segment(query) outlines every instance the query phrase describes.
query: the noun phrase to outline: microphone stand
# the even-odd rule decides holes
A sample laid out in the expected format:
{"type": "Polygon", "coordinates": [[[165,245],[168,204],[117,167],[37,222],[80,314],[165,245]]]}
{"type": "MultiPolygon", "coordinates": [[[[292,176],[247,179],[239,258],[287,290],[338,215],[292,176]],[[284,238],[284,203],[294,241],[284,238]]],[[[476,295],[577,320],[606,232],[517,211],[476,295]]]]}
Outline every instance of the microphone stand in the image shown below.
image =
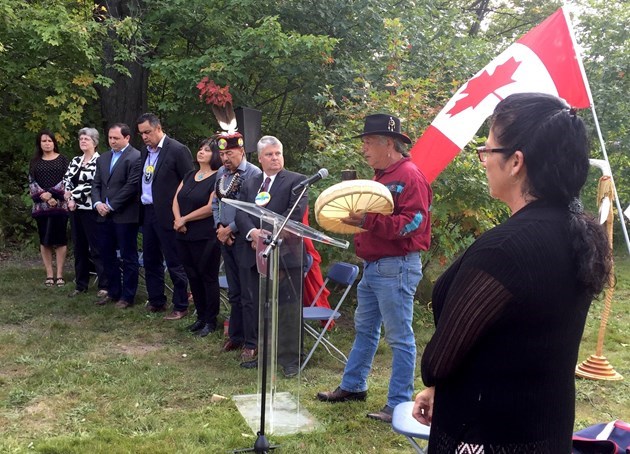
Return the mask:
{"type": "Polygon", "coordinates": [[[270,295],[271,259],[270,254],[282,242],[279,238],[292,214],[295,210],[303,196],[310,186],[310,184],[305,184],[299,196],[274,236],[264,241],[267,245],[262,254],[263,258],[267,259],[266,265],[265,300],[263,307],[263,341],[261,347],[262,368],[261,391],[260,423],[256,441],[253,447],[233,451],[233,453],[252,452],[259,454],[266,454],[279,446],[270,444],[265,435],[266,405],[267,370],[268,356],[268,337],[270,318],[270,305],[271,307],[270,295]]]}

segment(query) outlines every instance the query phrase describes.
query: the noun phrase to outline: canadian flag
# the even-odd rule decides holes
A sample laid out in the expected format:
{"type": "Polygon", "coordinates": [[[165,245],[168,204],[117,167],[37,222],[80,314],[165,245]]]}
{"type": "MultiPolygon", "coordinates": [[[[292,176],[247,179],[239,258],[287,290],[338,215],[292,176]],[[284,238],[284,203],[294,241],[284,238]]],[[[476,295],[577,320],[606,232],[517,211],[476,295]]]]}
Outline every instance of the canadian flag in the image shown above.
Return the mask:
{"type": "Polygon", "coordinates": [[[431,182],[473,138],[482,124],[492,113],[499,101],[511,94],[521,92],[540,92],[552,94],[564,98],[572,107],[585,108],[591,106],[591,96],[581,61],[576,51],[576,47],[568,16],[564,9],[560,9],[505,50],[458,90],[411,149],[412,159],[431,182]]]}

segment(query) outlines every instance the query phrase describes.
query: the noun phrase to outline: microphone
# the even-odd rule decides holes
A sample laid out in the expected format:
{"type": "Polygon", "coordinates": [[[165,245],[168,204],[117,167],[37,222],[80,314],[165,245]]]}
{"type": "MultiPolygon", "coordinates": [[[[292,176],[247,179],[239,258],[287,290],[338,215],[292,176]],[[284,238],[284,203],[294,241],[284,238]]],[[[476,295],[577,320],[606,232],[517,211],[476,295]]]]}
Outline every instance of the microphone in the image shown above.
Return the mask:
{"type": "Polygon", "coordinates": [[[307,179],[301,182],[293,188],[292,193],[297,195],[304,187],[308,187],[319,180],[327,178],[329,174],[328,170],[322,167],[318,172],[307,179]]]}

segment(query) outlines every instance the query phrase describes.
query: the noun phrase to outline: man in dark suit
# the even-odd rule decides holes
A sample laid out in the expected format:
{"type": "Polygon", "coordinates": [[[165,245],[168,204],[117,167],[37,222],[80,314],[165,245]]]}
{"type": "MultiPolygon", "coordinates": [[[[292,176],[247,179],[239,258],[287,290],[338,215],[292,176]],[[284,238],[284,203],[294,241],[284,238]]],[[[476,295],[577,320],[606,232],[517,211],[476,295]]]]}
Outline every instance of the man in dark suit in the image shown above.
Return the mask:
{"type": "MultiPolygon", "coordinates": [[[[260,206],[286,217],[294,205],[298,203],[290,218],[300,223],[309,204],[306,194],[298,200],[300,193],[293,194],[293,189],[306,178],[303,175],[284,169],[283,147],[281,142],[273,136],[264,136],[257,142],[258,157],[263,173],[252,177],[244,182],[239,199],[248,202],[253,202],[260,206]]],[[[289,377],[297,375],[299,367],[301,320],[302,249],[300,241],[289,236],[285,238],[281,250],[279,267],[278,320],[279,328],[277,358],[285,376],[289,377]]],[[[259,303],[259,276],[256,266],[256,248],[260,246],[259,237],[267,235],[260,227],[260,220],[240,210],[236,213],[236,224],[240,233],[236,238],[236,246],[239,259],[241,286],[241,302],[246,340],[257,343],[258,337],[259,303]]],[[[242,367],[255,367],[257,362],[255,358],[241,363],[242,367]]]]}
{"type": "Polygon", "coordinates": [[[166,302],[164,276],[164,260],[174,286],[172,301],[174,310],[163,319],[167,320],[179,320],[188,314],[188,283],[184,268],[177,255],[176,242],[176,233],[173,228],[174,216],[172,210],[173,200],[177,189],[185,174],[194,169],[191,151],[184,145],[168,136],[163,132],[159,118],[151,113],[145,113],[137,119],[138,130],[146,146],[141,155],[142,168],[141,189],[141,207],[143,242],[143,255],[148,295],[148,311],[159,312],[166,310],[166,302]]]}
{"type": "Polygon", "coordinates": [[[96,168],[91,195],[94,207],[98,214],[99,238],[104,267],[108,276],[108,295],[96,301],[96,305],[104,305],[111,301],[116,303],[116,307],[123,309],[133,305],[137,289],[139,268],[137,246],[137,239],[139,218],[138,187],[141,170],[140,152],[129,144],[131,133],[130,126],[118,122],[109,128],[108,139],[111,149],[99,157],[96,163],[96,168]],[[116,250],[119,250],[122,263],[122,277],[116,250]]]}

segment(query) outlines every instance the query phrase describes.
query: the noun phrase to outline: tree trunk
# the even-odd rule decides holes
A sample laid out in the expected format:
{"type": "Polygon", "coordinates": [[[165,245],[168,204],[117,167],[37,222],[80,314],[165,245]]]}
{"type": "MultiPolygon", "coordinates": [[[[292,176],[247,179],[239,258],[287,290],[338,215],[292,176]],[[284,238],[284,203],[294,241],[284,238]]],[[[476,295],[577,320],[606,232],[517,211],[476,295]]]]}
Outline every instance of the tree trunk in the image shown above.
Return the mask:
{"type": "Polygon", "coordinates": [[[477,0],[472,6],[471,4],[471,9],[474,13],[476,17],[476,21],[472,25],[469,31],[469,36],[474,37],[479,33],[480,27],[482,22],[485,18],[489,11],[489,0],[477,0]]]}
{"type": "MultiPolygon", "coordinates": [[[[110,87],[104,87],[100,90],[101,110],[105,132],[110,124],[117,123],[126,123],[132,129],[132,142],[136,147],[140,145],[140,140],[135,133],[136,129],[136,119],[147,110],[148,71],[139,60],[125,62],[121,64],[130,72],[129,76],[118,71],[113,65],[115,61],[115,48],[114,43],[120,40],[114,29],[110,27],[108,31],[109,39],[104,45],[104,70],[103,75],[114,81],[110,87]]],[[[139,4],[133,0],[107,0],[98,2],[99,5],[105,7],[110,17],[119,20],[132,16],[139,10],[139,4]]],[[[132,47],[136,44],[132,41],[119,43],[126,47],[132,47]]]]}

